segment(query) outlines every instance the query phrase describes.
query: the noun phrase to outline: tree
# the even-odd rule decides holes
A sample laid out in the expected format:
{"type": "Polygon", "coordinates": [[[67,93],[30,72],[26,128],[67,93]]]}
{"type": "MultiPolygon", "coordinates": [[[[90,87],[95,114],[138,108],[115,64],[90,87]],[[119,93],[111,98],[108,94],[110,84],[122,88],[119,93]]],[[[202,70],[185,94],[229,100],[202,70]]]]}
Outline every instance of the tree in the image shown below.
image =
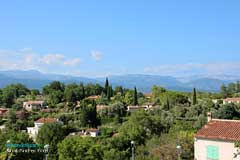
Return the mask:
{"type": "Polygon", "coordinates": [[[223,98],[225,98],[229,96],[229,94],[227,88],[224,84],[221,86],[220,93],[223,98]]]}
{"type": "Polygon", "coordinates": [[[95,127],[97,126],[99,122],[97,117],[96,102],[94,100],[90,103],[92,104],[89,104],[85,101],[83,101],[81,106],[79,115],[78,119],[80,120],[80,127],[95,127]]]}
{"type": "Polygon", "coordinates": [[[136,87],[134,87],[134,105],[138,105],[138,95],[136,87]]]}
{"type": "Polygon", "coordinates": [[[112,86],[108,86],[107,95],[107,99],[110,100],[113,95],[113,91],[112,86]]]}
{"type": "Polygon", "coordinates": [[[237,81],[236,86],[236,92],[239,93],[240,93],[240,81],[237,81]]]}
{"type": "Polygon", "coordinates": [[[166,92],[166,89],[165,88],[154,85],[152,88],[152,96],[154,100],[158,99],[160,95],[166,92]]]}
{"type": "MultiPolygon", "coordinates": [[[[12,147],[7,147],[6,146],[7,141],[10,141],[11,144],[34,144],[34,142],[30,139],[29,138],[27,133],[21,132],[17,132],[13,130],[1,130],[0,133],[0,154],[4,153],[5,154],[7,148],[14,150],[16,148],[12,147]]],[[[3,159],[8,159],[25,160],[32,159],[37,160],[41,160],[43,159],[43,155],[40,153],[33,153],[29,152],[29,153],[18,152],[14,152],[7,156],[7,155],[4,156],[5,158],[0,157],[3,159]]],[[[21,149],[28,149],[23,147],[22,147],[21,149]]],[[[35,149],[34,147],[33,149],[35,149]]]]}
{"type": "Polygon", "coordinates": [[[62,142],[58,144],[58,148],[59,160],[73,160],[71,159],[78,160],[102,160],[103,158],[103,150],[101,145],[97,143],[96,142],[93,138],[89,137],[81,138],[83,137],[76,136],[72,136],[74,137],[69,137],[65,138],[62,142]]]}
{"type": "Polygon", "coordinates": [[[58,81],[54,81],[52,82],[48,85],[43,87],[43,95],[48,95],[53,91],[57,91],[64,92],[65,86],[64,84],[58,81]]]}
{"type": "Polygon", "coordinates": [[[194,106],[197,102],[197,99],[196,90],[197,89],[193,88],[193,96],[192,103],[194,106]]]}
{"type": "Polygon", "coordinates": [[[108,78],[106,78],[105,85],[105,94],[107,95],[109,84],[108,78]]]}
{"type": "Polygon", "coordinates": [[[81,93],[80,96],[80,100],[84,99],[86,97],[85,94],[85,89],[83,83],[80,83],[80,89],[81,93]]]}
{"type": "Polygon", "coordinates": [[[124,94],[122,86],[116,86],[114,90],[115,90],[115,94],[116,94],[120,93],[122,97],[123,93],[124,94]]]}
{"type": "Polygon", "coordinates": [[[13,91],[9,90],[3,90],[2,100],[3,102],[6,106],[6,107],[10,108],[14,103],[15,96],[14,95],[13,91]]]}
{"type": "Polygon", "coordinates": [[[40,144],[49,144],[49,160],[54,160],[58,158],[57,149],[57,144],[64,139],[65,135],[65,131],[60,123],[56,122],[54,123],[48,123],[43,125],[39,131],[37,137],[37,142],[40,144]]]}
{"type": "Polygon", "coordinates": [[[233,104],[228,104],[224,105],[220,108],[219,109],[217,112],[217,117],[221,119],[240,119],[240,113],[236,110],[236,106],[233,104]]]}
{"type": "Polygon", "coordinates": [[[132,90],[127,91],[125,92],[124,101],[127,105],[133,105],[134,101],[134,94],[132,90]]]}
{"type": "Polygon", "coordinates": [[[231,94],[236,93],[236,84],[234,83],[229,83],[228,86],[228,92],[231,94]]]}

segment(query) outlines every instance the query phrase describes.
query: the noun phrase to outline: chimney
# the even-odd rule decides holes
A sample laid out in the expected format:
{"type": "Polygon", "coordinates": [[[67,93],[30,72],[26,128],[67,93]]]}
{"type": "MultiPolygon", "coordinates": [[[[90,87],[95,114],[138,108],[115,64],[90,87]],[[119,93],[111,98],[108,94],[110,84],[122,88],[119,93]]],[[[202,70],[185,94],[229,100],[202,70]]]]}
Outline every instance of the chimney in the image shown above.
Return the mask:
{"type": "Polygon", "coordinates": [[[211,121],[212,119],[212,114],[213,113],[209,112],[207,114],[207,122],[211,121]]]}

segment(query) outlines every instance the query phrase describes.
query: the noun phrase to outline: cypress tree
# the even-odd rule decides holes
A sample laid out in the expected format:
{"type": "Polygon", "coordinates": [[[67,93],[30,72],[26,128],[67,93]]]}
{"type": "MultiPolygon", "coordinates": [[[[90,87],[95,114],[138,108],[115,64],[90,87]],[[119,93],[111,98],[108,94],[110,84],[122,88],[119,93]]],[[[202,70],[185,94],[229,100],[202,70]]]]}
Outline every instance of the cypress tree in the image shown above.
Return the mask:
{"type": "Polygon", "coordinates": [[[105,94],[107,95],[109,84],[108,78],[106,78],[105,85],[105,94]]]}
{"type": "Polygon", "coordinates": [[[81,97],[80,95],[81,99],[84,99],[85,97],[85,89],[83,83],[80,83],[80,85],[81,97]]]}
{"type": "Polygon", "coordinates": [[[196,90],[197,89],[193,88],[193,96],[192,103],[194,106],[197,102],[197,99],[196,90]]]}
{"type": "Polygon", "coordinates": [[[166,107],[168,111],[170,109],[170,105],[169,98],[167,96],[166,103],[166,107]]]}
{"type": "Polygon", "coordinates": [[[110,100],[111,98],[111,86],[108,86],[107,93],[107,99],[110,100]]]}
{"type": "Polygon", "coordinates": [[[134,87],[134,105],[138,105],[138,98],[137,91],[136,87],[134,87]]]}
{"type": "Polygon", "coordinates": [[[240,91],[240,81],[237,81],[236,88],[236,92],[239,93],[240,91]]]}

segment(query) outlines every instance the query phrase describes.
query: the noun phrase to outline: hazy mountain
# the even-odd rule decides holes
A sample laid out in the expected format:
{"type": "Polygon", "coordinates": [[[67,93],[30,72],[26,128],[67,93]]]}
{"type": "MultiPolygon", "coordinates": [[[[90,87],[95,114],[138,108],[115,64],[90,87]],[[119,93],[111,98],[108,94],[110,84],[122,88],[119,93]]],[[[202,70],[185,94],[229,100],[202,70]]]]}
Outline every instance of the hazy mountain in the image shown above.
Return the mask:
{"type": "MultiPolygon", "coordinates": [[[[122,85],[123,87],[130,88],[137,87],[139,91],[146,92],[150,92],[153,85],[158,85],[166,88],[171,90],[186,91],[192,91],[193,86],[199,90],[206,91],[214,91],[212,92],[218,91],[220,87],[223,83],[227,84],[238,79],[233,76],[228,76],[232,79],[227,80],[225,75],[222,79],[212,78],[208,78],[200,76],[184,77],[179,78],[168,76],[151,75],[131,74],[126,75],[112,76],[108,77],[110,82],[113,86],[122,85]]],[[[13,71],[0,71],[0,87],[3,87],[9,84],[16,83],[24,83],[27,87],[41,89],[45,85],[49,84],[52,80],[57,80],[61,81],[65,83],[77,82],[77,83],[81,82],[86,83],[97,83],[104,84],[106,77],[100,78],[90,78],[73,76],[54,74],[48,74],[42,73],[38,71],[33,70],[25,71],[15,70],[13,71]]]]}

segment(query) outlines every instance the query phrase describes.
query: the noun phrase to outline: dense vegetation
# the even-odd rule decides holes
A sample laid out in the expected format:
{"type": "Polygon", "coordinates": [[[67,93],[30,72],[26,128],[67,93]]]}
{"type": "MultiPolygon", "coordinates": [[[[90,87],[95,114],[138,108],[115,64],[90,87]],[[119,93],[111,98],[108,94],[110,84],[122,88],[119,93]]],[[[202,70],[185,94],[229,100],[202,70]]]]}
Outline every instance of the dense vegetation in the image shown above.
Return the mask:
{"type": "Polygon", "coordinates": [[[21,84],[16,84],[5,87],[0,90],[0,105],[10,109],[7,117],[0,118],[1,124],[5,124],[6,128],[0,131],[0,149],[1,155],[0,159],[9,156],[13,159],[42,159],[44,154],[32,154],[14,153],[7,155],[5,144],[9,140],[13,143],[28,143],[49,144],[50,146],[48,157],[51,160],[59,159],[60,160],[121,160],[130,159],[134,147],[135,160],[153,160],[157,159],[172,160],[177,159],[176,145],[182,145],[181,158],[187,160],[193,159],[193,134],[206,123],[206,118],[207,112],[212,112],[214,118],[236,119],[240,119],[240,107],[234,104],[223,104],[221,100],[214,104],[212,99],[220,99],[230,97],[237,97],[240,93],[240,87],[239,82],[231,84],[227,87],[223,85],[220,93],[209,93],[199,92],[194,88],[192,93],[171,91],[165,89],[159,86],[153,86],[151,97],[146,96],[142,93],[138,92],[136,86],[132,89],[127,89],[120,86],[113,88],[107,78],[104,86],[97,84],[65,84],[55,81],[46,86],[40,91],[34,89],[31,90],[21,84]],[[22,130],[26,130],[26,127],[33,126],[33,122],[41,117],[53,117],[57,118],[63,122],[63,124],[53,123],[43,125],[38,134],[36,142],[32,141],[22,130]],[[24,112],[22,116],[18,117],[15,113],[22,110],[22,102],[29,100],[37,100],[44,99],[53,111],[45,113],[40,111],[24,112]],[[99,137],[94,138],[90,137],[70,136],[69,133],[78,131],[89,128],[99,128],[101,133],[99,137]],[[127,112],[127,106],[132,105],[143,105],[152,103],[154,107],[148,110],[141,110],[133,112],[127,112]],[[97,105],[105,105],[106,107],[97,111],[97,105]],[[131,141],[134,141],[134,146],[131,146],[131,141]],[[96,98],[90,98],[95,96],[99,96],[96,98]]]}

